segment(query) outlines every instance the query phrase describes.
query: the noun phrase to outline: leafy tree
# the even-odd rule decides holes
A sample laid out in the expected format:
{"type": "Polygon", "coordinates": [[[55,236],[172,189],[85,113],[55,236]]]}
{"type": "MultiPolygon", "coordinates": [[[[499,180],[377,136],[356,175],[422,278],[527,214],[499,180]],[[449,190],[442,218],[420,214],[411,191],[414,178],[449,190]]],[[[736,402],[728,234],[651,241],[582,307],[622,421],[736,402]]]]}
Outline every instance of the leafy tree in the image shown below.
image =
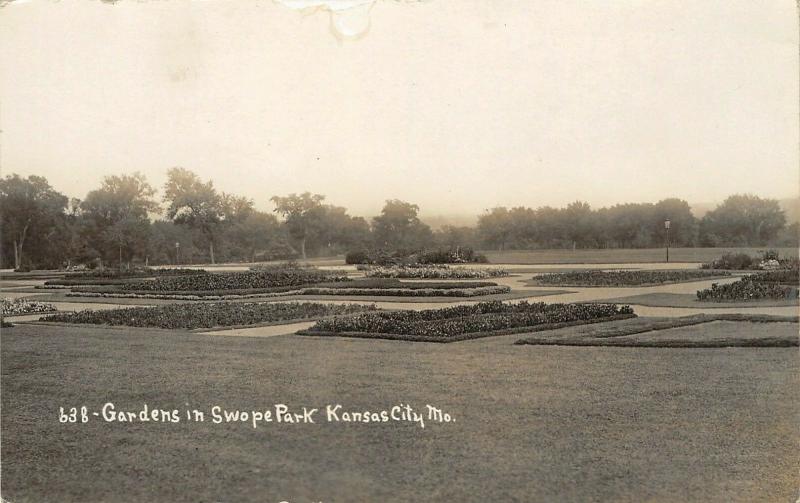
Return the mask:
{"type": "Polygon", "coordinates": [[[221,223],[225,215],[226,208],[229,212],[232,204],[230,200],[226,201],[215,189],[212,181],[203,182],[196,174],[187,169],[176,167],[168,170],[168,179],[164,187],[164,202],[168,204],[166,212],[167,217],[176,224],[184,225],[201,232],[207,243],[211,264],[215,263],[214,249],[221,223]]]}
{"type": "Polygon", "coordinates": [[[580,243],[581,247],[592,244],[593,218],[593,213],[589,204],[581,201],[575,201],[567,206],[563,211],[563,223],[565,238],[570,243],[573,251],[580,243]]]}
{"type": "Polygon", "coordinates": [[[433,243],[433,234],[430,227],[420,221],[418,217],[419,209],[418,205],[399,200],[387,200],[380,215],[373,218],[372,229],[375,242],[380,247],[391,249],[398,249],[411,250],[423,248],[433,243]]]}
{"type": "Polygon", "coordinates": [[[104,258],[109,259],[113,256],[115,250],[120,268],[126,256],[129,261],[135,254],[144,254],[149,233],[149,213],[159,211],[159,206],[153,198],[155,191],[140,172],[129,175],[125,174],[105,177],[100,188],[89,192],[81,204],[81,214],[86,223],[83,230],[84,236],[100,250],[104,258]]]}
{"type": "Polygon", "coordinates": [[[775,238],[784,227],[786,223],[786,217],[777,200],[773,199],[763,199],[754,195],[746,194],[737,194],[729,197],[721,204],[705,215],[701,221],[701,233],[704,244],[715,246],[721,245],[734,246],[753,246],[766,244],[775,238]]]}
{"type": "Polygon", "coordinates": [[[479,237],[488,247],[495,248],[499,251],[503,251],[506,247],[508,241],[512,233],[511,219],[507,207],[496,207],[479,216],[477,228],[477,232],[479,237]]]}
{"type": "Polygon", "coordinates": [[[238,256],[255,263],[257,254],[266,250],[282,238],[280,225],[277,218],[273,214],[251,210],[231,224],[228,234],[228,241],[240,251],[238,256]]]}
{"type": "Polygon", "coordinates": [[[479,245],[476,229],[472,227],[464,226],[458,226],[446,225],[434,232],[434,237],[436,244],[439,248],[452,249],[459,247],[477,248],[479,245]]]}
{"type": "Polygon", "coordinates": [[[654,205],[652,213],[653,217],[652,229],[651,231],[655,241],[654,245],[658,245],[658,237],[665,236],[666,230],[664,224],[665,220],[670,219],[670,228],[669,232],[670,244],[675,246],[686,247],[694,246],[697,239],[698,227],[698,223],[696,218],[693,214],[687,201],[675,198],[668,198],[660,201],[654,205]]]}
{"type": "Polygon", "coordinates": [[[319,222],[319,209],[326,196],[307,192],[298,195],[293,193],[285,197],[275,196],[271,198],[276,207],[275,212],[283,215],[290,235],[295,239],[300,242],[301,254],[303,259],[307,258],[306,249],[306,244],[309,234],[315,223],[319,222]]]}
{"type": "Polygon", "coordinates": [[[26,243],[40,241],[62,222],[68,201],[67,197],[53,189],[45,178],[33,175],[23,178],[16,174],[10,174],[0,181],[0,211],[2,212],[3,248],[8,249],[4,244],[11,244],[14,251],[14,268],[20,268],[25,261],[26,243]]]}

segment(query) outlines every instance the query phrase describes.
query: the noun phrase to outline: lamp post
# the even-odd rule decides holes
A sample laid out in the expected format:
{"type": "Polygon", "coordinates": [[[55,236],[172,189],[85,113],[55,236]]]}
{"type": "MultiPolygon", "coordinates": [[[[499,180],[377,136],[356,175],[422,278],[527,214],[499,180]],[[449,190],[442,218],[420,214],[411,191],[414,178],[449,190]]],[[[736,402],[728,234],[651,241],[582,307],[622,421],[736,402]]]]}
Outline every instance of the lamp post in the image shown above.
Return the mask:
{"type": "Polygon", "coordinates": [[[669,247],[670,243],[669,234],[671,223],[669,219],[665,219],[664,225],[666,233],[666,261],[668,264],[669,260],[669,247]]]}
{"type": "Polygon", "coordinates": [[[179,261],[179,253],[180,243],[178,242],[175,243],[176,255],[176,260],[175,264],[178,265],[179,261]]]}

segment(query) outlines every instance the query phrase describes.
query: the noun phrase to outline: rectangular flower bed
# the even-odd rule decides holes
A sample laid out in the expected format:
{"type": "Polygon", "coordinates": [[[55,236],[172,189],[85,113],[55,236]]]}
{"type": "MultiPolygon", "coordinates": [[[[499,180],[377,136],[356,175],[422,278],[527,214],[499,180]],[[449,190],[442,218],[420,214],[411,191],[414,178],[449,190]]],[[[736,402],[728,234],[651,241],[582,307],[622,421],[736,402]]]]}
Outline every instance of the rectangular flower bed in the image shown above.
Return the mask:
{"type": "Polygon", "coordinates": [[[612,304],[554,304],[521,302],[512,304],[495,301],[470,305],[418,311],[382,311],[320,320],[311,328],[297,333],[303,335],[342,336],[432,342],[451,342],[489,336],[545,330],[578,324],[590,323],[635,317],[631,307],[612,304]]]}
{"type": "Polygon", "coordinates": [[[531,284],[545,286],[599,287],[653,286],[672,283],[694,281],[729,276],[731,272],[714,270],[697,270],[631,271],[627,270],[619,271],[586,270],[557,273],[548,273],[533,277],[531,284]]]}
{"type": "Polygon", "coordinates": [[[202,303],[174,304],[150,307],[140,307],[105,310],[89,310],[77,312],[60,313],[42,317],[39,321],[86,324],[94,324],[173,329],[189,329],[243,326],[275,322],[288,322],[308,320],[334,315],[343,315],[373,310],[376,306],[355,304],[343,305],[292,302],[288,303],[244,302],[235,303],[202,303]]]}
{"type": "Polygon", "coordinates": [[[364,269],[366,277],[383,278],[407,278],[430,279],[479,279],[508,276],[508,272],[502,269],[495,268],[489,269],[483,269],[460,267],[456,267],[452,268],[445,265],[420,265],[416,266],[368,266],[364,269]]]}
{"type": "Polygon", "coordinates": [[[218,273],[187,276],[170,276],[158,277],[154,280],[133,282],[122,284],[122,289],[132,291],[151,291],[155,292],[178,291],[197,291],[259,289],[278,287],[307,285],[322,282],[347,281],[348,277],[334,272],[311,269],[292,268],[284,269],[218,273]]]}

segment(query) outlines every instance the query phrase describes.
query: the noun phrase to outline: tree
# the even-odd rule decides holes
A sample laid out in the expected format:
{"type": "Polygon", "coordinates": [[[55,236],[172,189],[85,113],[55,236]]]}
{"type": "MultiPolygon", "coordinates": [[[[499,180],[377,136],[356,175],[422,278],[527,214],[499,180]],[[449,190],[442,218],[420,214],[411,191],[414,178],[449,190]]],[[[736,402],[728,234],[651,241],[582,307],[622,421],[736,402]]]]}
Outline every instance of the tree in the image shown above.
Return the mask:
{"type": "Polygon", "coordinates": [[[245,259],[255,263],[257,252],[263,252],[280,239],[280,224],[274,215],[258,211],[248,211],[242,219],[233,223],[228,231],[229,240],[232,246],[242,250],[245,259]]]}
{"type": "Polygon", "coordinates": [[[433,234],[430,227],[420,221],[418,217],[419,209],[418,205],[399,200],[387,200],[380,215],[373,218],[372,228],[375,241],[378,246],[391,249],[413,250],[423,248],[433,243],[433,234]]]}
{"type": "Polygon", "coordinates": [[[704,243],[712,245],[753,246],[766,244],[775,238],[784,227],[786,223],[786,217],[777,200],[773,199],[763,199],[754,195],[744,194],[737,194],[729,197],[721,204],[705,215],[701,221],[701,232],[704,243]]]}
{"type": "MultiPolygon", "coordinates": [[[[652,232],[654,236],[664,236],[666,231],[664,225],[665,220],[670,219],[670,224],[669,236],[671,245],[686,247],[694,246],[697,240],[698,224],[696,217],[695,218],[687,201],[675,198],[668,198],[660,201],[654,205],[653,214],[652,232]]],[[[659,246],[661,240],[656,239],[655,246],[659,246]]]]}
{"type": "Polygon", "coordinates": [[[583,246],[592,242],[593,218],[593,213],[589,204],[581,201],[576,201],[571,203],[562,211],[563,215],[564,234],[567,241],[571,242],[571,246],[573,250],[580,244],[583,246]]]}
{"type": "Polygon", "coordinates": [[[150,213],[158,211],[160,207],[153,198],[155,191],[141,173],[136,172],[131,175],[117,175],[105,177],[99,189],[89,192],[81,204],[81,213],[86,223],[84,234],[89,240],[95,243],[105,259],[110,259],[115,253],[121,268],[124,258],[130,260],[134,255],[143,254],[147,249],[147,241],[150,229],[150,213]]]}
{"type": "Polygon", "coordinates": [[[489,247],[498,249],[498,251],[503,251],[512,232],[511,219],[507,207],[496,207],[481,214],[478,220],[477,232],[481,240],[489,247]]]}
{"type": "Polygon", "coordinates": [[[32,175],[26,178],[22,178],[16,174],[11,174],[0,180],[0,210],[2,214],[2,224],[4,240],[8,238],[13,246],[15,268],[20,268],[23,264],[25,257],[25,246],[27,242],[40,238],[50,232],[61,222],[68,201],[67,197],[53,189],[44,177],[32,175]]]}
{"type": "Polygon", "coordinates": [[[230,201],[225,202],[215,189],[212,181],[202,182],[196,174],[184,168],[174,167],[167,172],[168,179],[164,187],[164,202],[168,204],[166,212],[168,218],[178,225],[185,225],[201,232],[207,242],[211,264],[215,264],[214,246],[219,228],[225,214],[225,204],[231,205],[230,201]]]}
{"type": "Polygon", "coordinates": [[[306,248],[306,241],[313,224],[318,220],[319,214],[318,210],[326,196],[309,192],[305,192],[299,195],[293,193],[284,197],[274,196],[270,199],[276,206],[274,211],[284,216],[287,227],[291,236],[300,242],[301,254],[303,259],[307,259],[306,248]]]}

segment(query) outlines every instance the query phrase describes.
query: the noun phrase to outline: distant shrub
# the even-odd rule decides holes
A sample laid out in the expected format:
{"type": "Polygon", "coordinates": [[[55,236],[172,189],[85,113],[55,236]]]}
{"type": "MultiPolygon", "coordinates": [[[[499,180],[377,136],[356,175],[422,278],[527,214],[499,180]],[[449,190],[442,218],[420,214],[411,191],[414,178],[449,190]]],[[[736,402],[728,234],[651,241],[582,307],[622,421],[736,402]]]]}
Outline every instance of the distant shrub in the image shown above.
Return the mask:
{"type": "Polygon", "coordinates": [[[367,251],[363,250],[358,250],[346,253],[345,260],[346,264],[367,264],[369,256],[367,251]]]}
{"type": "Polygon", "coordinates": [[[704,269],[741,270],[747,270],[756,267],[758,263],[758,261],[746,253],[725,253],[720,258],[708,263],[704,263],[701,267],[704,269]]]}

